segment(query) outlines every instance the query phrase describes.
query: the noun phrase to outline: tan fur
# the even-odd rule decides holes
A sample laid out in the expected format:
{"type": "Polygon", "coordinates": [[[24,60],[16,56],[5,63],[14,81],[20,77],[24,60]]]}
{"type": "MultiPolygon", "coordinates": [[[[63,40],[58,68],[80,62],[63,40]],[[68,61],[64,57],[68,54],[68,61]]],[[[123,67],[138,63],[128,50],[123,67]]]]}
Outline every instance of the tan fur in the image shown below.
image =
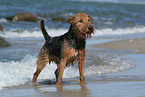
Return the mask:
{"type": "Polygon", "coordinates": [[[63,72],[66,66],[70,66],[71,63],[72,65],[77,62],[79,63],[80,82],[81,84],[84,83],[85,83],[84,73],[84,69],[86,52],[86,37],[90,37],[94,30],[94,26],[92,24],[93,19],[88,15],[83,13],[78,13],[77,15],[72,17],[67,20],[71,25],[69,31],[63,35],[58,37],[51,38],[46,31],[44,27],[44,22],[45,21],[41,20],[40,25],[42,32],[46,41],[44,45],[40,51],[37,61],[37,68],[35,73],[34,74],[32,83],[35,84],[38,76],[42,70],[47,64],[49,61],[49,63],[53,61],[54,62],[57,64],[57,68],[55,72],[56,78],[56,85],[58,85],[62,84],[63,72]]]}

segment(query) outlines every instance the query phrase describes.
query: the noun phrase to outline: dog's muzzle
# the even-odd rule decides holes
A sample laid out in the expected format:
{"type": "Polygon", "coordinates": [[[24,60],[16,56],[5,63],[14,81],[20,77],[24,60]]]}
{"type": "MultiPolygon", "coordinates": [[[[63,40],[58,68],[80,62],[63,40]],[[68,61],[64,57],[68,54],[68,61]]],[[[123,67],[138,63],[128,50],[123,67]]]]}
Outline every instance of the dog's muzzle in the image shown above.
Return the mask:
{"type": "Polygon", "coordinates": [[[88,29],[91,31],[93,31],[93,26],[89,26],[88,29]]]}
{"type": "Polygon", "coordinates": [[[88,27],[89,31],[85,34],[88,34],[86,36],[87,38],[91,38],[91,34],[93,33],[94,35],[94,26],[90,26],[88,27]]]}

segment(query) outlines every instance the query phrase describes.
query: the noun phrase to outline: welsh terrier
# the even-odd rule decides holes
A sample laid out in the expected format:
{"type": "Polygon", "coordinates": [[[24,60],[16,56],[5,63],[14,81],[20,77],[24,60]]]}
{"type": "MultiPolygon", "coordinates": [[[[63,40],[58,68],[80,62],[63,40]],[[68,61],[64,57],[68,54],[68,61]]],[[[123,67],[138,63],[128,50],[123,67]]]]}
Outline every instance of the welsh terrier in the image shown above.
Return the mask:
{"type": "Polygon", "coordinates": [[[78,13],[78,14],[68,19],[67,22],[71,24],[71,25],[68,32],[63,35],[56,37],[51,38],[51,36],[49,36],[44,27],[44,20],[41,20],[40,23],[40,27],[44,36],[45,40],[45,43],[41,49],[37,60],[37,68],[35,73],[34,74],[32,83],[35,84],[38,76],[44,67],[49,63],[53,61],[54,62],[57,64],[57,68],[55,72],[56,80],[56,85],[58,85],[62,84],[63,73],[66,66],[72,65],[77,62],[78,62],[79,66],[80,81],[80,85],[81,84],[85,83],[84,73],[84,69],[86,52],[86,38],[90,38],[92,33],[94,33],[94,27],[92,24],[93,19],[89,15],[82,13],[78,13]]]}

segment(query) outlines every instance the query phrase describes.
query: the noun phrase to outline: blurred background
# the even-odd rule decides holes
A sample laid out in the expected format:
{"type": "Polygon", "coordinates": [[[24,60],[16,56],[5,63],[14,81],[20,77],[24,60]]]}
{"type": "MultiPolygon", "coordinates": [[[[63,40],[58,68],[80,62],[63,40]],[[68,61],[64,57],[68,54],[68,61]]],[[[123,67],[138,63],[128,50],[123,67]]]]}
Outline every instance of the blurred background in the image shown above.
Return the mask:
{"type": "Polygon", "coordinates": [[[66,20],[70,17],[80,12],[89,14],[89,15],[93,17],[94,21],[93,23],[97,29],[102,29],[109,28],[113,29],[124,28],[144,27],[145,23],[143,20],[145,20],[145,4],[144,6],[145,1],[143,0],[52,0],[24,0],[1,0],[0,3],[0,23],[4,28],[6,30],[10,31],[14,30],[19,33],[19,32],[23,32],[27,30],[33,30],[29,32],[31,32],[34,30],[39,30],[39,20],[43,18],[46,22],[46,26],[49,28],[57,29],[58,28],[67,28],[70,26],[69,25],[66,20]],[[20,13],[26,13],[24,12],[29,12],[35,15],[36,16],[38,21],[34,22],[28,21],[14,21],[16,20],[11,18],[20,13]]]}

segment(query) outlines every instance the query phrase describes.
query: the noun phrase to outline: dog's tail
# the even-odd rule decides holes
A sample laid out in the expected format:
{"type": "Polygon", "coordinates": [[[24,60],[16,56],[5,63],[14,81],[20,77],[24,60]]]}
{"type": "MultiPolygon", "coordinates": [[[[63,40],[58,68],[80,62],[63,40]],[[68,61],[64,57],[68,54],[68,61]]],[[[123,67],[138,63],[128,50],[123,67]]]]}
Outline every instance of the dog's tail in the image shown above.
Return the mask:
{"type": "Polygon", "coordinates": [[[51,38],[48,34],[44,26],[44,20],[41,20],[40,23],[40,27],[44,37],[46,41],[49,41],[51,38]]]}

